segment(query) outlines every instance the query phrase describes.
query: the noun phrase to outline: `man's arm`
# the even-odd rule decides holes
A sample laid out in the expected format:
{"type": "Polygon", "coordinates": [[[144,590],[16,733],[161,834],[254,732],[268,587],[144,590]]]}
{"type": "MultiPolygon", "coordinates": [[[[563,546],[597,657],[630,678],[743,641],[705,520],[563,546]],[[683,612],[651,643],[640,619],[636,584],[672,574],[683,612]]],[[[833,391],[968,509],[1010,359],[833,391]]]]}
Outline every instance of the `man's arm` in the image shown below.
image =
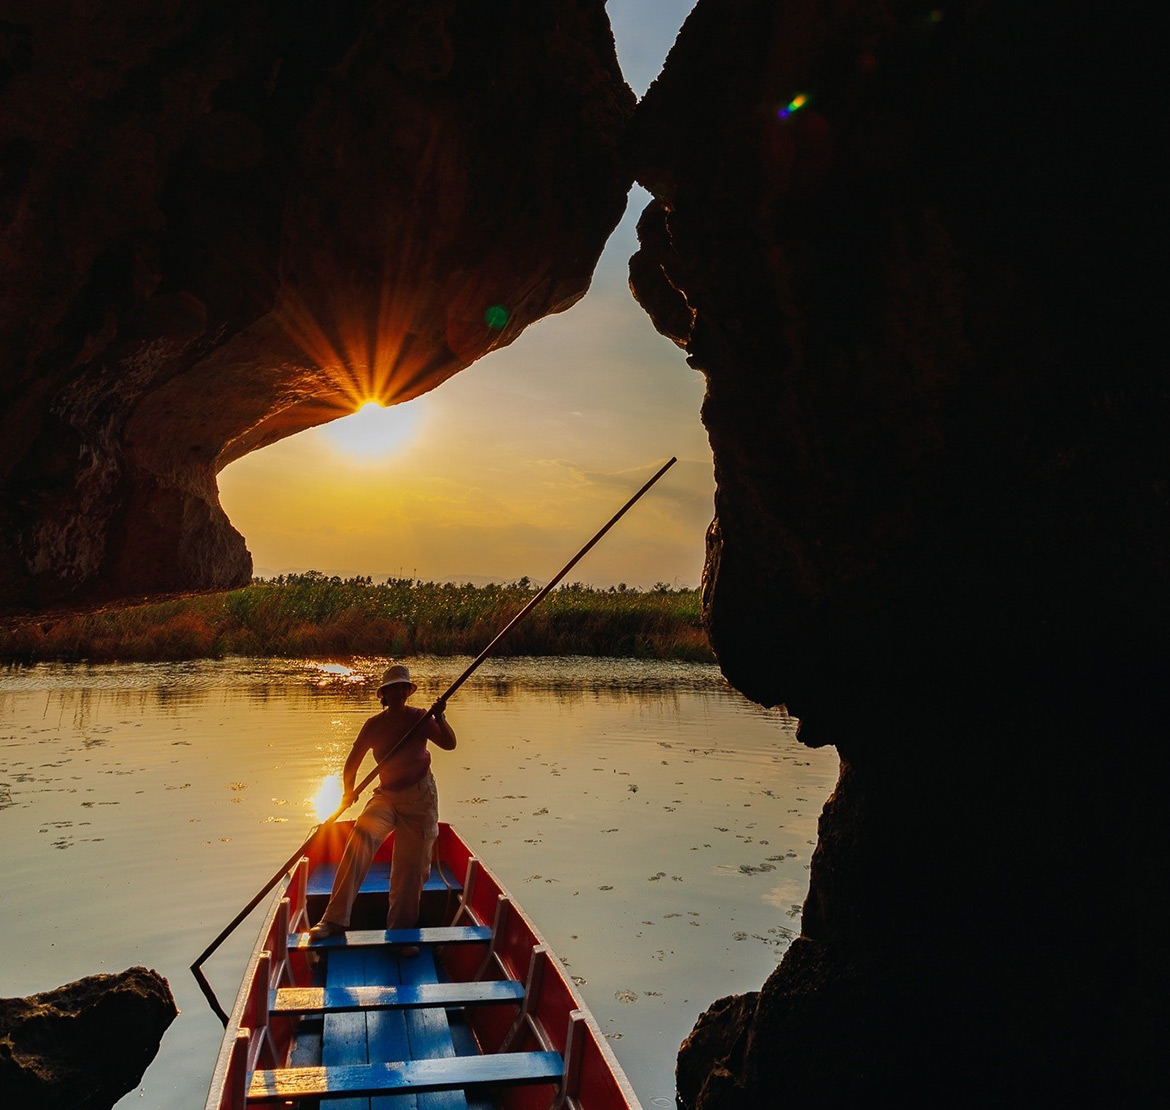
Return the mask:
{"type": "Polygon", "coordinates": [[[435,712],[431,718],[428,738],[438,746],[446,750],[454,750],[457,743],[456,735],[445,717],[445,702],[441,700],[436,703],[435,712]]]}
{"type": "Polygon", "coordinates": [[[366,754],[372,748],[372,738],[368,732],[368,720],[362,727],[348,755],[344,766],[342,778],[343,784],[343,800],[347,806],[353,803],[357,772],[366,754]]]}

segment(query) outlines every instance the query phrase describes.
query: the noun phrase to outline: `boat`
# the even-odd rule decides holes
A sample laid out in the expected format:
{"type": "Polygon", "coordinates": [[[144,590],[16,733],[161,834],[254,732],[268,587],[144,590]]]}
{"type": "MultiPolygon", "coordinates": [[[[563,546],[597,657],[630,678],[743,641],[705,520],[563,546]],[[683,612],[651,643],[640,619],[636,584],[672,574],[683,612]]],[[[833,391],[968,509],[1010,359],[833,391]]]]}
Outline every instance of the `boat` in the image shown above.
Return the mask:
{"type": "Polygon", "coordinates": [[[314,941],[308,931],[324,909],[352,821],[338,821],[323,829],[284,879],[267,912],[228,1021],[206,1105],[207,1110],[237,1110],[270,1104],[303,1110],[378,1110],[418,1106],[430,1110],[634,1110],[640,1105],[609,1044],[554,954],[521,908],[452,826],[441,822],[417,929],[384,929],[393,835],[379,849],[356,901],[350,930],[314,941]]]}

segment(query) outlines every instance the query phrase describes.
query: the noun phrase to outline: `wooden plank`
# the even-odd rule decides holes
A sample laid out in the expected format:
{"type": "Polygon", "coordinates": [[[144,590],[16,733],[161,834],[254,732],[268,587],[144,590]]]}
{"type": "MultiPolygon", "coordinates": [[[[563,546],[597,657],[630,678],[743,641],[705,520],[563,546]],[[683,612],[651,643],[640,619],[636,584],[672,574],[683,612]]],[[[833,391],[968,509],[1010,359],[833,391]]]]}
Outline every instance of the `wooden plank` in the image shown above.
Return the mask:
{"type": "Polygon", "coordinates": [[[231,1057],[228,1072],[228,1081],[225,1087],[225,1110],[244,1110],[248,1085],[248,1061],[250,1053],[251,1030],[239,1028],[232,1044],[231,1057]]]}
{"type": "MultiPolygon", "coordinates": [[[[406,1012],[405,1019],[412,1060],[452,1058],[456,1055],[445,1009],[435,1007],[424,1010],[413,1010],[406,1012]]],[[[419,989],[437,986],[438,974],[433,952],[429,949],[420,951],[416,957],[401,960],[399,965],[402,983],[419,989]]],[[[463,1089],[445,1091],[421,1092],[417,1094],[418,1110],[467,1110],[467,1098],[463,1089]]]]}
{"type": "MultiPolygon", "coordinates": [[[[327,1014],[324,1020],[321,1063],[323,1067],[369,1064],[366,1016],[360,1013],[327,1014]]],[[[365,984],[364,960],[362,950],[341,950],[330,955],[327,967],[326,983],[330,988],[339,989],[365,984]]],[[[331,1110],[370,1110],[369,1098],[356,1097],[337,1102],[331,1110]]]]}
{"type": "Polygon", "coordinates": [[[321,987],[282,988],[270,993],[270,1012],[274,1015],[308,1014],[424,1007],[450,1007],[481,1004],[519,1002],[524,998],[525,986],[517,980],[502,980],[467,983],[423,983],[395,986],[350,985],[321,987]]]}
{"type": "Polygon", "coordinates": [[[333,1097],[340,1095],[366,1096],[399,1092],[417,1092],[489,1085],[510,1085],[559,1082],[562,1074],[562,1058],[557,1052],[532,1052],[403,1061],[315,1068],[295,1068],[258,1071],[254,1073],[248,1095],[248,1102],[269,1102],[287,1099],[333,1097]]]}
{"type": "MultiPolygon", "coordinates": [[[[373,861],[358,893],[387,895],[389,890],[390,860],[373,861]]],[[[315,867],[307,881],[307,894],[313,896],[327,896],[331,894],[337,867],[336,863],[322,862],[315,867]]],[[[441,869],[435,864],[424,884],[424,891],[445,891],[449,889],[458,895],[462,892],[463,884],[445,864],[441,869]]]]}
{"type": "Polygon", "coordinates": [[[563,1061],[563,1075],[558,1102],[563,1105],[570,1100],[576,1100],[579,1093],[582,1058],[588,1030],[586,1012],[580,1009],[574,1009],[569,1016],[563,1061]]]}
{"type": "MultiPolygon", "coordinates": [[[[402,1010],[370,1011],[366,1016],[369,1058],[373,1062],[386,1062],[408,1059],[410,1054],[406,1023],[402,1010]]],[[[365,965],[366,984],[401,986],[399,959],[386,948],[362,949],[365,965]]],[[[377,1096],[370,1100],[370,1110],[417,1110],[417,1095],[413,1094],[377,1096]]]]}
{"type": "Polygon", "coordinates": [[[289,949],[303,948],[320,949],[371,947],[386,945],[441,945],[491,942],[491,928],[487,926],[448,926],[415,929],[373,930],[352,930],[313,941],[307,933],[294,933],[289,936],[289,949]]]}
{"type": "MultiPolygon", "coordinates": [[[[451,1034],[456,1056],[472,1056],[481,1054],[480,1046],[466,1019],[468,1011],[457,1011],[448,1015],[451,1034]]],[[[466,1093],[468,1110],[497,1110],[496,1103],[490,1096],[490,1091],[473,1089],[466,1093]]]]}

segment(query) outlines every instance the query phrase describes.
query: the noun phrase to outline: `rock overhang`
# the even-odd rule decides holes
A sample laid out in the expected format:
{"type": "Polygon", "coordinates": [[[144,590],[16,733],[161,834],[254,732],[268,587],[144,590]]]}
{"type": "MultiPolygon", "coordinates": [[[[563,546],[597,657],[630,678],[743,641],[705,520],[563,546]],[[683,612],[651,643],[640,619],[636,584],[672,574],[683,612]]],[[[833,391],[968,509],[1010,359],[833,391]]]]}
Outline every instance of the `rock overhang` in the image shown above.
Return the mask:
{"type": "Polygon", "coordinates": [[[734,1058],[687,1060],[688,1096],[707,1106],[770,1106],[780,1086],[811,1103],[853,1105],[877,1065],[904,1096],[966,1061],[992,1094],[1024,1076],[1057,1091],[1098,1090],[1141,1071],[1151,1029],[1139,1016],[1158,988],[1127,981],[1126,968],[1157,966],[1160,948],[1141,932],[1167,831],[1154,779],[1123,773],[1150,760],[1166,715],[1166,378],[1149,331],[1160,312],[1137,275],[1150,272],[1141,150],[1153,132],[1143,98],[1067,100],[1089,72],[1102,88],[1135,90],[1145,72],[1141,25],[1110,14],[1090,26],[1046,3],[840,5],[701,2],[633,122],[599,2],[516,7],[531,20],[494,39],[485,4],[344,4],[277,58],[278,5],[176,5],[174,23],[148,22],[122,42],[115,13],[65,80],[44,46],[48,22],[18,31],[2,103],[26,106],[4,148],[7,270],[0,591],[29,605],[236,584],[250,565],[213,499],[218,466],[353,402],[354,382],[329,367],[376,369],[382,304],[401,314],[402,395],[438,381],[530,321],[577,298],[624,203],[631,165],[656,198],[644,215],[633,283],[654,321],[709,378],[704,410],[718,486],[705,589],[708,627],[730,680],[761,703],[789,702],[810,742],[835,742],[847,761],[822,823],[800,943],[751,1005],[728,1006],[710,1022],[734,1058]],[[406,224],[374,225],[360,215],[394,201],[455,219],[424,251],[406,224]],[[1080,872],[1115,873],[1110,912],[1127,935],[1103,941],[1086,908],[1080,872]],[[1138,1017],[1101,1037],[1061,1016],[1110,1012],[1118,990],[1138,1017]],[[459,99],[452,81],[498,68],[494,95],[459,99]],[[517,141],[483,182],[465,172],[501,136],[517,141]],[[363,167],[394,149],[398,174],[366,178],[363,167]],[[410,11],[409,33],[389,37],[380,18],[410,11]],[[776,113],[806,88],[814,95],[784,121],[776,113]],[[785,1052],[802,1037],[818,1038],[822,1053],[785,1052]],[[378,121],[376,104],[400,96],[398,115],[378,121]],[[483,315],[498,304],[510,315],[502,332],[483,315]],[[918,1042],[938,1048],[924,1075],[918,1042]],[[516,238],[517,214],[541,232],[516,238]]]}
{"type": "Polygon", "coordinates": [[[219,507],[214,476],[226,463],[274,440],[355,410],[363,400],[408,401],[513,339],[533,320],[567,309],[584,294],[605,241],[623,212],[631,179],[622,144],[635,99],[621,75],[602,2],[514,5],[506,17],[479,3],[351,3],[298,10],[259,0],[229,8],[192,1],[150,16],[130,1],[105,7],[98,22],[83,4],[56,16],[33,8],[12,30],[13,49],[0,100],[6,122],[1,350],[4,354],[0,592],[4,607],[29,609],[239,585],[251,575],[250,555],[219,507]]]}

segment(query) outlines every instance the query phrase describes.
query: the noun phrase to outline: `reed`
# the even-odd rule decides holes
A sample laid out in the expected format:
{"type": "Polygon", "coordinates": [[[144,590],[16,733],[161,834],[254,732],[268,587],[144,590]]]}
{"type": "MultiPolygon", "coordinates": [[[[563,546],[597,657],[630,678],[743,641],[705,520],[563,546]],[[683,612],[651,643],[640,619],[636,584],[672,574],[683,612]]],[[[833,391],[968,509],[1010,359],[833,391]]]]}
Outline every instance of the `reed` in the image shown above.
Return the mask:
{"type": "MultiPolygon", "coordinates": [[[[0,632],[0,658],[9,661],[158,661],[239,655],[301,657],[364,655],[398,656],[418,654],[452,655],[477,654],[537,590],[526,578],[509,584],[479,586],[398,578],[375,584],[370,577],[339,578],[312,571],[264,580],[234,591],[75,616],[43,618],[0,632]]],[[[712,661],[713,656],[701,625],[699,591],[659,585],[647,591],[620,587],[601,590],[575,583],[553,590],[497,649],[500,655],[579,655],[712,661]]]]}

